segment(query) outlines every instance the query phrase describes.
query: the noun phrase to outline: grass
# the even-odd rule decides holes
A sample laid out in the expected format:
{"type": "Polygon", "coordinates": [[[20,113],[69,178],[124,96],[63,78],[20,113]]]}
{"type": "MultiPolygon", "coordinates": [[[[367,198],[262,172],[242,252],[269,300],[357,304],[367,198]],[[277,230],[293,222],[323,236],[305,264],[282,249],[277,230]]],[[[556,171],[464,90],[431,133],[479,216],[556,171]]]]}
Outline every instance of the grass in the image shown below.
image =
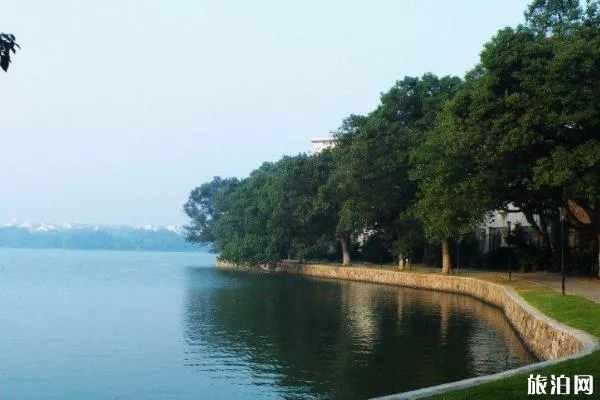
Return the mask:
{"type": "MultiPolygon", "coordinates": [[[[585,331],[600,339],[600,305],[581,297],[573,295],[563,296],[552,289],[521,281],[510,281],[506,278],[496,277],[487,277],[482,279],[512,287],[528,302],[546,315],[568,326],[585,331]]],[[[479,399],[504,400],[512,399],[571,398],[567,396],[548,395],[527,396],[527,378],[530,372],[505,379],[480,385],[475,387],[455,391],[428,397],[428,399],[464,399],[475,400],[479,399]]],[[[575,360],[566,361],[556,365],[535,370],[535,374],[545,375],[550,379],[550,374],[564,374],[572,379],[573,375],[594,375],[597,380],[600,376],[600,350],[589,355],[575,360]]],[[[597,398],[600,387],[599,383],[595,381],[595,390],[593,396],[580,395],[576,398],[597,398]]],[[[549,393],[550,384],[547,387],[549,393]]]]}

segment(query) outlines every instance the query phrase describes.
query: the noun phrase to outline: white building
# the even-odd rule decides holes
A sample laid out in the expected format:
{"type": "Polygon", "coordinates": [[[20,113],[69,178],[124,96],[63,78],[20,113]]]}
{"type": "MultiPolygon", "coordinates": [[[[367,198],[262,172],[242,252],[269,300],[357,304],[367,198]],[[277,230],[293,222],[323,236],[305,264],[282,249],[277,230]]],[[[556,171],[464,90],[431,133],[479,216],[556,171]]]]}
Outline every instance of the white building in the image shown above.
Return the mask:
{"type": "Polygon", "coordinates": [[[513,230],[518,225],[524,228],[526,233],[531,234],[531,224],[528,222],[523,213],[517,212],[505,212],[496,210],[492,213],[491,218],[488,222],[480,227],[478,231],[478,236],[480,243],[480,250],[484,253],[494,250],[500,247],[507,247],[506,239],[510,224],[510,229],[513,230]]]}
{"type": "Polygon", "coordinates": [[[312,152],[313,154],[317,154],[321,152],[326,149],[329,149],[335,147],[336,143],[335,139],[331,138],[327,138],[323,139],[315,139],[311,140],[312,146],[312,152]]]}

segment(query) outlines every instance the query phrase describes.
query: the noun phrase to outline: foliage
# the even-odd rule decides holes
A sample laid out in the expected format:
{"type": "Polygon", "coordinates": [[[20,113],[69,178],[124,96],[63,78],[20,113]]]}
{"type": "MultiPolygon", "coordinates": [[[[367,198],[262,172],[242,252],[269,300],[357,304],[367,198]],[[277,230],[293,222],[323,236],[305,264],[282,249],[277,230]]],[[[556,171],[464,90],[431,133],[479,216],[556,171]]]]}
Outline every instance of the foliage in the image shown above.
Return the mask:
{"type": "Polygon", "coordinates": [[[275,163],[266,163],[243,180],[214,180],[194,190],[184,210],[192,220],[187,230],[188,240],[212,244],[221,255],[234,261],[271,264],[293,254],[302,259],[330,254],[332,249],[342,248],[344,263],[350,263],[350,251],[360,237],[380,242],[377,247],[398,256],[419,253],[427,242],[444,242],[444,262],[447,266],[453,242],[471,235],[493,210],[521,211],[532,226],[540,248],[525,243],[519,247],[523,264],[532,269],[541,259],[544,265],[557,258],[552,226],[556,224],[559,207],[567,207],[567,226],[600,236],[600,107],[600,0],[590,0],[583,8],[577,0],[534,0],[526,11],[524,25],[501,29],[484,47],[479,62],[462,81],[455,77],[438,77],[429,73],[419,77],[404,77],[382,95],[378,107],[366,115],[350,115],[335,133],[337,147],[319,155],[286,157],[275,163]]]}
{"type": "Polygon", "coordinates": [[[378,264],[385,264],[393,261],[393,250],[390,245],[389,241],[383,239],[380,235],[374,234],[365,239],[363,243],[360,246],[360,257],[365,261],[378,264]]]}
{"type": "Polygon", "coordinates": [[[420,225],[408,211],[415,200],[417,185],[407,177],[411,168],[409,156],[410,149],[418,145],[424,136],[433,126],[440,110],[447,99],[453,95],[461,80],[455,77],[439,78],[432,74],[425,74],[421,78],[406,77],[381,96],[381,103],[376,110],[364,117],[350,116],[336,134],[340,145],[334,150],[337,162],[332,177],[341,201],[338,231],[377,233],[383,239],[393,243],[394,254],[406,254],[422,243],[422,230],[420,225]]]}
{"type": "Polygon", "coordinates": [[[410,177],[419,183],[418,201],[413,207],[413,212],[422,223],[430,241],[438,242],[452,238],[459,238],[472,232],[484,218],[491,208],[491,200],[483,188],[486,184],[475,176],[476,167],[473,161],[471,153],[466,150],[459,136],[456,131],[448,130],[442,121],[435,129],[431,131],[422,145],[414,149],[412,153],[413,168],[410,177]]]}
{"type": "Polygon", "coordinates": [[[424,165],[433,172],[425,176],[417,167],[414,175],[420,178],[423,201],[417,211],[422,218],[430,217],[432,221],[424,225],[436,227],[437,236],[461,234],[463,226],[467,231],[477,223],[477,217],[486,210],[515,208],[524,213],[545,242],[547,257],[551,258],[554,247],[544,228],[533,219],[534,214],[540,215],[540,223],[556,219],[559,206],[568,206],[570,227],[600,231],[600,174],[600,144],[597,133],[600,128],[600,110],[596,107],[600,90],[600,26],[592,22],[598,20],[597,2],[590,2],[586,10],[581,9],[576,1],[541,0],[533,2],[528,11],[526,25],[500,30],[481,54],[481,63],[467,76],[466,83],[445,108],[439,130],[431,135],[423,152],[417,155],[417,166],[424,165]],[[442,215],[428,214],[439,204],[453,204],[442,215]]]}
{"type": "Polygon", "coordinates": [[[187,201],[184,206],[184,211],[191,220],[191,224],[184,227],[187,241],[213,245],[213,251],[219,251],[214,230],[216,221],[226,213],[230,206],[230,200],[229,196],[240,183],[236,178],[226,179],[215,177],[212,181],[205,183],[198,187],[192,190],[187,201]]]}
{"type": "Polygon", "coordinates": [[[324,253],[333,239],[335,222],[330,214],[315,201],[320,188],[329,177],[332,160],[330,153],[326,152],[320,155],[285,157],[276,163],[266,163],[242,180],[217,178],[193,190],[184,208],[185,212],[192,220],[192,224],[186,227],[188,240],[203,243],[211,243],[224,259],[242,264],[261,265],[271,265],[293,253],[301,257],[324,253]]]}
{"type": "Polygon", "coordinates": [[[16,43],[16,39],[13,34],[0,33],[0,68],[6,72],[8,69],[11,62],[11,53],[16,53],[16,49],[21,47],[16,43]]]}

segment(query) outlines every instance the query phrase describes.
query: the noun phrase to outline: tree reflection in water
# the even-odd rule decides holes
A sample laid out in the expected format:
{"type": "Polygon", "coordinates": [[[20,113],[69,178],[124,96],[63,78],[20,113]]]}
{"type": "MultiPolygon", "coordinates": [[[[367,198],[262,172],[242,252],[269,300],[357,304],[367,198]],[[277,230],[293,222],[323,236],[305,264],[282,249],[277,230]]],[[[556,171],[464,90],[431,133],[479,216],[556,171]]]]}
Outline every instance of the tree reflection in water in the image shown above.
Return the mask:
{"type": "Polygon", "coordinates": [[[413,289],[353,282],[331,281],[289,276],[258,275],[202,268],[189,268],[184,322],[187,365],[217,379],[227,379],[234,385],[246,384],[271,386],[276,395],[286,398],[316,398],[361,399],[413,389],[495,372],[534,362],[535,358],[528,352],[499,309],[465,296],[413,289]]]}

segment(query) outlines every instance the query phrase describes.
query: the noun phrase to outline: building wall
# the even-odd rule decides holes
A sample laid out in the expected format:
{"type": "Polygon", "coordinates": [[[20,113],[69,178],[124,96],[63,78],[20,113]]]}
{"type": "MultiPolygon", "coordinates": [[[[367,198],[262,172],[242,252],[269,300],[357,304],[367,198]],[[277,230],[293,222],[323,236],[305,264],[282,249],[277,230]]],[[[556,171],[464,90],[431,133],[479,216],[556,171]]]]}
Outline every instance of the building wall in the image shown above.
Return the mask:
{"type": "Polygon", "coordinates": [[[328,139],[315,139],[311,140],[312,146],[312,152],[313,154],[317,154],[323,151],[323,150],[335,147],[335,140],[330,138],[326,138],[328,139]]]}
{"type": "Polygon", "coordinates": [[[484,253],[495,250],[500,247],[507,247],[506,238],[508,234],[509,222],[512,230],[518,225],[525,229],[526,234],[531,232],[531,226],[522,213],[516,213],[514,212],[506,213],[496,210],[491,215],[490,219],[478,229],[477,235],[480,245],[480,250],[484,253]]]}

